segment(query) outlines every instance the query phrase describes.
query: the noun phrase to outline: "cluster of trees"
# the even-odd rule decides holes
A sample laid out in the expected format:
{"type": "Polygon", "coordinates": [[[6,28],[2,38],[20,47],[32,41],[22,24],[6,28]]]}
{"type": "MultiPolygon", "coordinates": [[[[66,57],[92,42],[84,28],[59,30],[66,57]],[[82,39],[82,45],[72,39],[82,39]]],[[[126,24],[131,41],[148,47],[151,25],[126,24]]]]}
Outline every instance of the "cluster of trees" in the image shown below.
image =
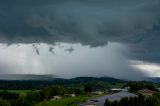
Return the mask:
{"type": "Polygon", "coordinates": [[[85,93],[89,93],[92,92],[92,86],[90,85],[85,85],[84,88],[85,93]]]}
{"type": "Polygon", "coordinates": [[[57,85],[56,86],[52,86],[46,87],[40,90],[35,90],[28,92],[26,96],[24,97],[18,96],[20,95],[16,93],[12,93],[7,91],[1,91],[0,94],[0,106],[33,106],[37,103],[45,100],[49,100],[52,96],[57,95],[62,95],[64,94],[64,90],[63,86],[57,85]]]}
{"type": "Polygon", "coordinates": [[[130,88],[130,92],[134,92],[140,90],[144,88],[146,88],[153,91],[157,91],[157,90],[154,84],[152,83],[138,82],[130,82],[127,84],[130,88]]]}
{"type": "Polygon", "coordinates": [[[65,90],[65,94],[73,94],[80,95],[84,95],[85,93],[84,89],[80,88],[68,88],[65,90]]]}
{"type": "Polygon", "coordinates": [[[32,104],[31,106],[32,106],[33,106],[37,103],[45,100],[49,100],[53,97],[51,96],[60,95],[64,95],[64,91],[65,91],[63,86],[59,85],[54,85],[56,86],[49,86],[39,90],[35,90],[28,92],[25,98],[25,101],[26,99],[29,103],[31,103],[27,105],[24,106],[30,106],[32,104]]]}
{"type": "Polygon", "coordinates": [[[128,97],[124,98],[123,98],[119,101],[110,102],[108,99],[106,100],[104,106],[160,106],[160,100],[159,96],[155,95],[151,97],[146,97],[142,95],[138,95],[140,96],[134,97],[126,98],[128,97]]]}

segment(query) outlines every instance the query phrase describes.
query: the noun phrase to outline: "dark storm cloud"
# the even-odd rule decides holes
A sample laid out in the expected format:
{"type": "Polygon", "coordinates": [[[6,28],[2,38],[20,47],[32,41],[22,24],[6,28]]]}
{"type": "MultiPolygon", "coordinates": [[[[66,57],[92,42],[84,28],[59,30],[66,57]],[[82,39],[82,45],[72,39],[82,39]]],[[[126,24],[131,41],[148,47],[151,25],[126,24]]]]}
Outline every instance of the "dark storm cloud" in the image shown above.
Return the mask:
{"type": "MultiPolygon", "coordinates": [[[[150,51],[157,52],[150,58],[154,57],[159,56],[159,49],[158,45],[160,45],[159,39],[160,29],[160,1],[158,0],[120,0],[122,1],[114,0],[58,0],[0,0],[0,42],[9,44],[18,43],[44,43],[53,44],[57,42],[78,43],[85,45],[89,45],[93,47],[97,46],[106,45],[108,41],[117,42],[127,43],[131,44],[131,47],[137,47],[134,51],[134,57],[142,56],[141,54],[147,55],[142,57],[143,58],[147,57],[150,51]],[[145,50],[148,54],[144,54],[145,50]]],[[[38,51],[38,49],[35,50],[38,51]]]]}
{"type": "Polygon", "coordinates": [[[143,61],[147,61],[160,62],[159,60],[160,58],[160,38],[159,33],[160,35],[160,30],[156,30],[158,31],[152,31],[148,32],[146,36],[143,38],[144,39],[140,41],[135,43],[136,44],[132,44],[128,45],[131,47],[130,51],[131,49],[131,53],[130,58],[134,59],[138,59],[143,61]]]}

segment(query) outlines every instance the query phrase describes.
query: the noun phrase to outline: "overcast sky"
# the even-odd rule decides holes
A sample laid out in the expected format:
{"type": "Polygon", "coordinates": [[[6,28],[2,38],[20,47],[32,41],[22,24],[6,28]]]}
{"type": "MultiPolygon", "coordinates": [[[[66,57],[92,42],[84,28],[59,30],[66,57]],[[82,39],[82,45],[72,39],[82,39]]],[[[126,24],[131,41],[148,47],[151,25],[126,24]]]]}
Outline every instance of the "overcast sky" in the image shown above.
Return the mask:
{"type": "Polygon", "coordinates": [[[0,74],[53,74],[59,77],[71,78],[81,76],[109,76],[118,78],[133,79],[139,79],[148,76],[160,77],[160,11],[160,1],[158,0],[105,0],[0,0],[0,74]]]}

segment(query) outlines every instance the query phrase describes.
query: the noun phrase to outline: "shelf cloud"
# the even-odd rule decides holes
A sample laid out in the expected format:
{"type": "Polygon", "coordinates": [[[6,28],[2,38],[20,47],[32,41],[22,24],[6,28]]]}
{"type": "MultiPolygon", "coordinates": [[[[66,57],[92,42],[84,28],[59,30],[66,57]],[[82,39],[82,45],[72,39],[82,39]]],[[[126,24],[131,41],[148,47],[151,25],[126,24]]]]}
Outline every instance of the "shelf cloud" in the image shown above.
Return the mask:
{"type": "Polygon", "coordinates": [[[40,42],[52,44],[56,42],[68,42],[75,43],[73,42],[80,43],[86,45],[94,46],[105,45],[108,41],[127,42],[133,43],[142,41],[146,38],[152,38],[152,36],[157,37],[159,33],[160,23],[160,14],[159,10],[160,8],[160,4],[159,0],[135,0],[134,2],[131,0],[121,0],[120,2],[115,0],[70,0],[66,2],[65,0],[27,0],[29,1],[24,0],[20,0],[10,1],[0,0],[0,40],[1,43],[10,43],[8,44],[17,43],[31,43],[40,42]],[[153,35],[147,33],[150,32],[158,32],[153,35]]]}

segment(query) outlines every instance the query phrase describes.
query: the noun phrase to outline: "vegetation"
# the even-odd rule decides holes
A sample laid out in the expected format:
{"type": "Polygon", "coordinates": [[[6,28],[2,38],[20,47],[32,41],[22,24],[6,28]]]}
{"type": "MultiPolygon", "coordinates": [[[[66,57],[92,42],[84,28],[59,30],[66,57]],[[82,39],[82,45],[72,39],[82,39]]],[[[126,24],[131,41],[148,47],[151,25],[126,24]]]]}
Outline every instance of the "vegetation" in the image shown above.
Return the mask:
{"type": "Polygon", "coordinates": [[[160,100],[159,96],[155,95],[154,96],[146,97],[142,95],[140,95],[137,97],[123,98],[119,101],[110,102],[109,100],[106,100],[104,106],[160,106],[160,100]]]}
{"type": "Polygon", "coordinates": [[[58,85],[62,85],[66,88],[77,88],[77,87],[82,89],[83,87],[86,83],[92,85],[92,86],[94,90],[99,89],[106,89],[116,87],[121,87],[126,84],[126,81],[124,81],[112,78],[106,77],[97,78],[89,77],[77,77],[79,78],[67,79],[63,79],[41,80],[0,80],[0,89],[11,90],[31,90],[36,89],[34,90],[41,89],[47,86],[58,85]]]}
{"type": "Polygon", "coordinates": [[[77,106],[77,103],[84,102],[87,98],[84,96],[79,96],[75,97],[74,98],[72,97],[64,98],[60,100],[53,100],[42,102],[37,104],[36,106],[77,106]]]}
{"type": "Polygon", "coordinates": [[[129,91],[132,92],[137,93],[138,95],[138,90],[144,89],[144,88],[154,91],[154,94],[151,96],[144,96],[140,94],[138,96],[134,97],[126,98],[128,97],[124,98],[123,98],[119,101],[110,102],[109,100],[106,100],[104,106],[160,106],[160,93],[158,92],[157,91],[156,87],[153,83],[149,82],[139,82],[131,81],[133,82],[128,82],[127,86],[131,87],[130,88],[129,91]]]}
{"type": "Polygon", "coordinates": [[[90,85],[85,85],[84,88],[85,93],[91,93],[92,91],[92,86],[90,85]]]}
{"type": "Polygon", "coordinates": [[[156,87],[153,83],[141,82],[129,82],[128,85],[130,88],[130,92],[134,92],[140,90],[144,88],[154,91],[157,91],[156,87]]]}
{"type": "Polygon", "coordinates": [[[66,94],[68,93],[69,94],[84,95],[85,93],[83,88],[65,88],[67,89],[63,92],[66,94]]]}
{"type": "MultiPolygon", "coordinates": [[[[19,94],[19,96],[23,96],[23,97],[27,95],[27,93],[31,91],[32,90],[7,90],[9,92],[19,94]]],[[[5,91],[5,90],[0,90],[0,92],[5,91]]]]}
{"type": "Polygon", "coordinates": [[[8,100],[15,99],[19,98],[19,94],[15,93],[11,93],[7,91],[2,91],[4,92],[0,92],[0,97],[3,99],[8,100]]]}
{"type": "Polygon", "coordinates": [[[72,97],[63,98],[59,100],[54,100],[44,101],[37,104],[34,106],[77,106],[77,104],[84,102],[89,99],[91,98],[95,98],[103,95],[89,95],[91,96],[83,95],[78,95],[80,96],[72,97]]]}
{"type": "MultiPolygon", "coordinates": [[[[0,94],[2,104],[5,104],[0,106],[36,106],[34,105],[39,106],[65,106],[67,103],[70,106],[76,106],[79,102],[83,102],[88,99],[92,97],[96,97],[98,95],[94,95],[89,97],[85,95],[84,90],[86,90],[86,92],[90,92],[92,91],[92,87],[89,85],[85,85],[83,89],[79,88],[65,88],[61,85],[56,85],[52,86],[48,86],[43,88],[39,90],[32,90],[28,91],[26,95],[24,96],[20,96],[17,92],[16,94],[13,90],[5,91],[1,91],[0,94]],[[63,97],[61,100],[51,100],[55,95],[59,95],[63,97]],[[76,97],[66,97],[65,93],[66,94],[73,94],[73,93],[77,95],[76,97]],[[10,92],[11,91],[13,92],[10,92]]],[[[21,90],[20,92],[22,92],[21,90]]]]}
{"type": "Polygon", "coordinates": [[[11,104],[6,100],[2,100],[4,99],[0,98],[0,106],[11,106],[11,104]]]}
{"type": "MultiPolygon", "coordinates": [[[[80,78],[68,79],[59,79],[44,81],[0,81],[1,82],[2,82],[0,85],[0,89],[7,89],[5,90],[0,90],[0,106],[77,106],[78,103],[83,102],[88,99],[94,97],[98,96],[96,95],[91,95],[91,92],[96,90],[103,91],[115,87],[119,87],[130,86],[130,90],[131,92],[135,92],[140,89],[145,88],[152,90],[157,91],[157,90],[154,84],[150,83],[142,82],[128,82],[128,84],[126,84],[127,82],[120,80],[115,79],[106,77],[99,78],[85,77],[78,77],[80,78]],[[60,100],[53,100],[54,96],[60,96],[63,98],[60,100]],[[70,94],[76,94],[76,97],[71,97],[67,96],[70,94]]],[[[113,102],[113,103],[106,100],[105,106],[125,106],[124,103],[128,103],[129,104],[133,102],[137,102],[136,106],[138,106],[142,102],[147,102],[154,104],[159,103],[160,98],[160,94],[159,93],[155,93],[153,97],[147,97],[140,96],[133,98],[123,98],[122,100],[113,102]]],[[[156,105],[149,105],[152,106],[158,106],[156,105]]],[[[132,105],[126,105],[129,106],[134,106],[132,105]]],[[[147,104],[144,105],[148,106],[147,104]]]]}
{"type": "MultiPolygon", "coordinates": [[[[19,94],[14,92],[5,91],[1,91],[0,94],[1,99],[0,102],[1,102],[0,104],[5,104],[3,105],[6,106],[33,106],[37,103],[45,100],[48,100],[52,97],[50,96],[57,95],[63,95],[64,90],[63,87],[64,86],[57,85],[56,86],[52,86],[46,87],[40,90],[34,90],[27,93],[26,96],[19,96],[19,94]]],[[[4,106],[2,105],[0,105],[0,106],[4,106]]]]}

